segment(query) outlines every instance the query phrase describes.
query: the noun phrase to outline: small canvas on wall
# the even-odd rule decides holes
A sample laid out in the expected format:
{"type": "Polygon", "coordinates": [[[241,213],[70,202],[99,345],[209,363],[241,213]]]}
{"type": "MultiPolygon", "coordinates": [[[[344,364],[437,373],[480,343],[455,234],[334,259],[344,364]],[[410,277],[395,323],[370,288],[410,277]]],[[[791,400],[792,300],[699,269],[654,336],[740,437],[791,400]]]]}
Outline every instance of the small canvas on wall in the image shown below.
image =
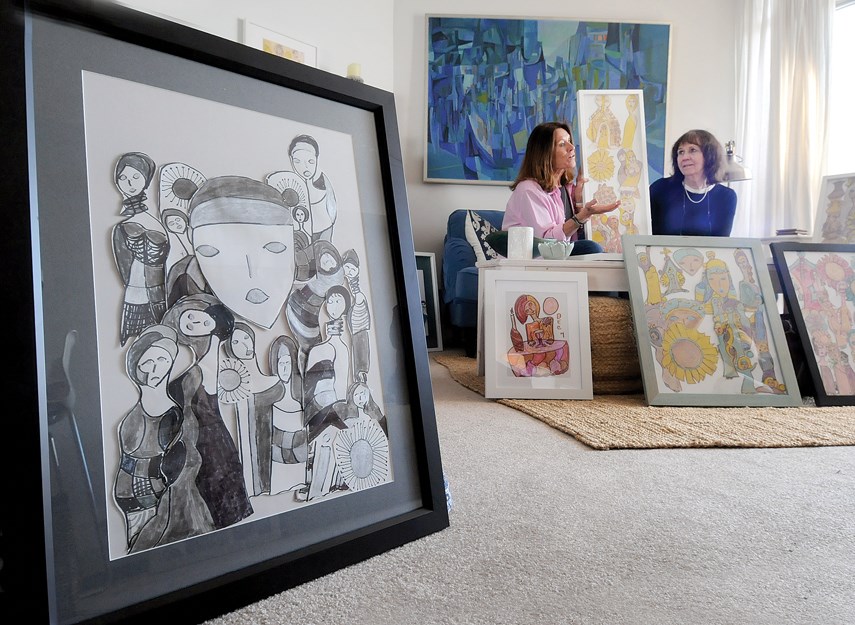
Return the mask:
{"type": "Polygon", "coordinates": [[[813,234],[813,242],[833,244],[855,243],[855,172],[846,175],[825,176],[821,184],[813,234]]]}
{"type": "Polygon", "coordinates": [[[577,93],[579,112],[580,134],[575,143],[581,148],[581,171],[588,180],[584,188],[584,202],[596,199],[599,204],[611,204],[620,199],[620,206],[612,212],[592,217],[586,224],[586,237],[599,243],[607,253],[620,253],[622,234],[650,234],[651,223],[648,187],[644,100],[642,90],[584,90],[577,93]]]}
{"type": "Polygon", "coordinates": [[[794,406],[802,403],[765,259],[760,242],[752,239],[634,235],[623,238],[623,253],[628,275],[633,317],[646,398],[650,405],[708,406],[794,406]]]}
{"type": "Polygon", "coordinates": [[[813,384],[816,404],[820,406],[855,404],[855,274],[855,245],[816,244],[792,242],[775,242],[770,245],[788,308],[795,322],[813,384]]]}
{"type": "Polygon", "coordinates": [[[522,270],[485,272],[485,396],[495,398],[592,399],[592,388],[587,274],[583,272],[563,272],[559,275],[548,272],[529,272],[522,270]]]}

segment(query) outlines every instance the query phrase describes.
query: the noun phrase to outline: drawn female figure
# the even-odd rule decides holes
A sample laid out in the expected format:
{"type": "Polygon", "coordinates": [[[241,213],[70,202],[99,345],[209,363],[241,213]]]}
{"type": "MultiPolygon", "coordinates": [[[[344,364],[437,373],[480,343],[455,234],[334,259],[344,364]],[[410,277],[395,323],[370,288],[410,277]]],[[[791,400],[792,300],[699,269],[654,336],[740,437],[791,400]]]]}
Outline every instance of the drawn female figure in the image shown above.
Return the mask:
{"type": "Polygon", "coordinates": [[[165,264],[165,270],[167,276],[171,268],[180,260],[193,253],[189,237],[189,219],[186,213],[178,209],[172,208],[161,210],[161,218],[167,231],[170,244],[169,251],[165,264]]]}
{"type": "Polygon", "coordinates": [[[548,316],[540,319],[540,305],[536,298],[527,294],[523,294],[518,297],[515,302],[514,309],[518,320],[525,325],[526,333],[526,341],[532,345],[543,345],[545,341],[554,339],[553,318],[548,316]]]}
{"type": "Polygon", "coordinates": [[[255,333],[250,326],[242,322],[236,322],[230,340],[224,345],[228,358],[221,362],[219,378],[219,396],[222,403],[235,404],[239,436],[239,445],[246,490],[254,495],[271,493],[271,480],[273,441],[273,405],[285,396],[285,387],[279,377],[264,374],[260,369],[257,361],[255,333]]]}
{"type": "Polygon", "coordinates": [[[130,337],[138,335],[145,327],[160,322],[166,309],[166,301],[164,287],[166,259],[169,251],[169,243],[166,230],[160,220],[150,212],[145,192],[155,174],[156,164],[148,155],[139,152],[125,153],[118,159],[115,170],[114,181],[123,198],[121,215],[126,218],[115,226],[112,233],[112,244],[115,260],[125,288],[120,329],[120,342],[123,346],[130,337]]]}
{"type": "Polygon", "coordinates": [[[270,368],[275,371],[285,388],[285,392],[282,398],[273,404],[273,462],[271,480],[271,493],[277,493],[289,490],[294,491],[297,500],[305,500],[307,493],[308,432],[304,419],[302,400],[302,381],[298,368],[298,348],[296,343],[290,336],[280,336],[272,344],[269,352],[270,368]]]}
{"type": "Polygon", "coordinates": [[[360,381],[356,381],[348,388],[347,398],[348,404],[351,410],[347,422],[349,428],[351,424],[349,420],[368,418],[372,419],[380,425],[386,435],[388,436],[387,420],[380,407],[375,401],[368,385],[364,382],[360,381]]]}
{"type": "Polygon", "coordinates": [[[357,491],[383,483],[388,480],[390,468],[387,432],[385,426],[385,419],[371,397],[370,390],[365,384],[357,382],[348,390],[349,404],[353,410],[352,417],[347,420],[347,430],[339,432],[334,443],[335,462],[342,480],[342,486],[357,491]]]}
{"type": "Polygon", "coordinates": [[[342,258],[344,272],[352,298],[352,305],[347,317],[348,325],[351,334],[353,367],[353,380],[367,379],[370,361],[369,331],[371,322],[367,300],[359,285],[359,275],[360,265],[358,256],[354,250],[350,249],[345,252],[342,258]]]}
{"type": "Polygon", "coordinates": [[[724,368],[724,378],[743,376],[742,393],[753,393],[759,391],[780,393],[784,391],[783,386],[777,383],[771,388],[765,387],[761,389],[756,386],[752,373],[758,364],[753,361],[755,354],[752,348],[751,324],[747,317],[744,304],[736,295],[729,268],[725,262],[716,258],[714,252],[707,252],[708,260],[705,266],[704,279],[696,288],[696,299],[704,303],[708,313],[712,315],[719,351],[724,368]]]}
{"type": "Polygon", "coordinates": [[[325,304],[330,320],[325,325],[327,338],[324,342],[313,347],[308,355],[305,377],[305,417],[307,421],[310,441],[319,440],[312,447],[312,474],[309,492],[309,499],[328,493],[338,482],[335,473],[335,465],[332,447],[337,429],[345,429],[344,419],[347,413],[346,394],[348,385],[350,356],[342,337],[344,322],[343,318],[350,305],[350,297],[347,289],[341,286],[333,286],[327,292],[325,304]]]}
{"type": "Polygon", "coordinates": [[[337,215],[337,207],[335,195],[328,177],[319,169],[318,162],[320,149],[317,142],[311,135],[298,135],[291,141],[288,151],[293,170],[305,181],[308,193],[311,218],[312,241],[324,240],[332,242],[333,230],[337,215]]]}
{"type": "Polygon", "coordinates": [[[288,298],[286,308],[286,317],[300,348],[300,371],[306,373],[305,361],[310,349],[321,341],[319,314],[328,290],[333,286],[344,284],[344,274],[340,254],[333,244],[326,241],[316,241],[311,247],[304,264],[297,266],[297,278],[303,282],[301,286],[295,286],[288,298]]]}
{"type": "Polygon", "coordinates": [[[211,295],[199,294],[182,298],[164,315],[164,323],[176,330],[179,343],[189,346],[195,357],[194,363],[169,386],[169,393],[183,410],[186,422],[192,420],[196,435],[195,444],[201,457],[195,484],[209,510],[215,530],[229,526],[249,516],[253,511],[244,484],[242,467],[235,443],[223,420],[218,401],[218,379],[221,343],[230,338],[234,327],[234,317],[228,308],[211,295]]]}
{"type": "Polygon", "coordinates": [[[129,378],[137,387],[140,393],[138,401],[122,420],[119,426],[119,440],[121,459],[114,485],[115,500],[125,515],[127,534],[128,553],[154,547],[159,543],[170,513],[169,489],[184,469],[186,457],[186,448],[182,437],[183,411],[167,394],[168,379],[178,352],[175,332],[166,326],[154,325],[145,330],[133,341],[126,355],[126,367],[129,378]]]}

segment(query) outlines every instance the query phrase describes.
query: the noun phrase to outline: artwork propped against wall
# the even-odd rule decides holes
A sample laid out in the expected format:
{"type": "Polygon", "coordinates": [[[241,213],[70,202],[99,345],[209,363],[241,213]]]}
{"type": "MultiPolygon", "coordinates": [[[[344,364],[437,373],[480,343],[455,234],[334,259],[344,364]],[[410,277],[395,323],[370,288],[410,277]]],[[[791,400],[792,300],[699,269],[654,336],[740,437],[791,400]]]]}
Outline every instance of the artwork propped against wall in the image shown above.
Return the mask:
{"type": "Polygon", "coordinates": [[[542,271],[505,270],[485,273],[485,396],[489,398],[514,398],[591,399],[593,395],[591,367],[587,274],[583,272],[567,272],[555,273],[542,271]]]}
{"type": "Polygon", "coordinates": [[[622,252],[621,237],[626,234],[651,234],[651,223],[648,187],[644,100],[642,90],[585,90],[577,92],[581,133],[576,139],[576,145],[581,147],[581,170],[588,181],[584,187],[584,202],[596,199],[599,204],[610,204],[620,200],[618,209],[609,213],[592,217],[586,224],[586,237],[599,243],[607,254],[622,252]]]}
{"type": "Polygon", "coordinates": [[[770,246],[788,309],[796,325],[807,365],[814,387],[813,393],[817,406],[844,405],[855,405],[855,244],[820,244],[789,242],[772,242],[770,246]]]}
{"type": "Polygon", "coordinates": [[[634,325],[647,402],[652,405],[706,406],[801,406],[801,398],[761,244],[757,239],[628,235],[623,238],[623,253],[628,275],[634,325]]]}
{"type": "Polygon", "coordinates": [[[818,243],[837,244],[855,243],[855,173],[841,175],[825,176],[821,185],[813,232],[813,241],[818,243]]]}
{"type": "Polygon", "coordinates": [[[646,143],[636,154],[647,167],[646,176],[653,181],[663,175],[669,65],[670,25],[660,24],[558,19],[515,19],[499,17],[427,16],[427,127],[424,180],[434,182],[508,185],[518,174],[530,132],[539,123],[556,120],[569,122],[576,139],[584,134],[575,94],[580,90],[625,89],[640,90],[646,117],[646,143]]]}

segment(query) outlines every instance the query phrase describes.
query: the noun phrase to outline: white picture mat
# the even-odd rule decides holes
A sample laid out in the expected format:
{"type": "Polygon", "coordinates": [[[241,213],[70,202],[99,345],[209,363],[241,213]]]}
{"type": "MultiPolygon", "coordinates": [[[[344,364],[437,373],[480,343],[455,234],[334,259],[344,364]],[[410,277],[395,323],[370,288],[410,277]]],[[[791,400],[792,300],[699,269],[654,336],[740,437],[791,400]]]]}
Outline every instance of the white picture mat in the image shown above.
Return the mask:
{"type": "Polygon", "coordinates": [[[838,175],[824,176],[820,187],[812,236],[814,242],[823,243],[855,243],[855,173],[838,175]]]}
{"type": "MultiPolygon", "coordinates": [[[[114,262],[110,243],[112,227],[120,220],[119,210],[120,198],[113,179],[116,158],[128,151],[144,151],[160,165],[179,156],[208,176],[238,175],[260,180],[277,169],[289,169],[287,147],[292,137],[309,132],[323,149],[322,167],[334,182],[338,197],[337,232],[352,237],[341,248],[353,247],[361,259],[367,259],[363,213],[360,203],[352,137],[343,133],[134,82],[90,72],[83,72],[87,164],[97,325],[106,493],[111,493],[120,454],[116,428],[139,393],[126,374],[124,351],[118,341],[123,286],[114,262]]],[[[244,523],[300,507],[290,492],[253,498],[254,513],[244,523]]],[[[126,556],[124,520],[114,502],[108,497],[107,512],[111,557],[126,556]]],[[[259,350],[274,336],[291,333],[282,315],[270,330],[255,328],[259,350]]],[[[378,368],[370,370],[367,382],[385,415],[383,385],[378,368]]],[[[376,302],[371,290],[371,268],[365,261],[360,269],[360,286],[370,305],[376,302]]],[[[187,351],[180,352],[174,369],[179,372],[190,360],[187,351]]],[[[377,328],[371,326],[371,345],[378,345],[377,328]]],[[[328,319],[321,313],[321,325],[328,319]]]]}
{"type": "MultiPolygon", "coordinates": [[[[593,399],[587,276],[585,272],[533,272],[520,270],[484,272],[485,361],[485,398],[559,399],[593,399]],[[541,311],[548,315],[554,315],[555,340],[567,340],[569,355],[569,369],[564,374],[532,377],[516,377],[511,370],[507,355],[512,346],[510,335],[510,312],[519,296],[526,294],[534,297],[541,305],[541,311]],[[554,298],[558,312],[546,310],[542,303],[548,298],[554,298]]],[[[517,330],[526,338],[524,324],[516,323],[517,330]]]]}
{"type": "Polygon", "coordinates": [[[586,203],[597,197],[600,204],[607,204],[619,199],[622,204],[612,212],[592,217],[585,226],[586,236],[602,245],[606,253],[618,253],[622,251],[621,236],[625,234],[651,234],[647,148],[643,90],[581,90],[576,93],[579,115],[580,137],[575,137],[577,148],[582,154],[576,158],[587,181],[584,188],[584,199],[586,203]]]}
{"type": "Polygon", "coordinates": [[[261,26],[245,18],[241,22],[242,42],[247,45],[274,54],[278,56],[317,68],[317,47],[261,26]]]}

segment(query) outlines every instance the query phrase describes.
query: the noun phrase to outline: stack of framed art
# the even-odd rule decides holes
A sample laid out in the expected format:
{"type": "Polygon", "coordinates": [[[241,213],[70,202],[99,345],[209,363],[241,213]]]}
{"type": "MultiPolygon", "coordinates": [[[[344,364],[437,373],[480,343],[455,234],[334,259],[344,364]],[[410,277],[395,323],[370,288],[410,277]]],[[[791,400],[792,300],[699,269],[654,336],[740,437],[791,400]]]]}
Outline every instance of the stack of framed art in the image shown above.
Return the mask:
{"type": "Polygon", "coordinates": [[[289,60],[108,3],[48,2],[3,3],[1,21],[4,138],[2,190],[8,217],[4,255],[4,298],[15,372],[8,398],[17,416],[7,421],[7,439],[16,452],[3,455],[2,586],[8,609],[34,622],[197,622],[445,528],[448,524],[422,314],[393,95],[289,60]]]}

